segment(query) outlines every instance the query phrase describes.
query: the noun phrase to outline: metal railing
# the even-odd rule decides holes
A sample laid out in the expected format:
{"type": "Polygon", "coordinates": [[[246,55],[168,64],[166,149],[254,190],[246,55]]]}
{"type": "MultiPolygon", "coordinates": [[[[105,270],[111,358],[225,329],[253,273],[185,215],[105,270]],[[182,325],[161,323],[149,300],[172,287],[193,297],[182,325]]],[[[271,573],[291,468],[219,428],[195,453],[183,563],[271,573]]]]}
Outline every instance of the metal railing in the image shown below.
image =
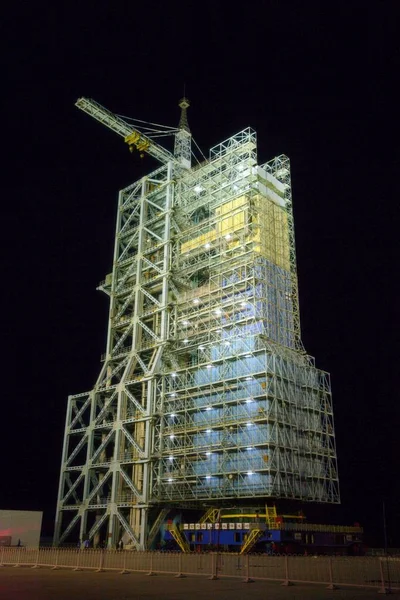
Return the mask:
{"type": "Polygon", "coordinates": [[[400,557],[374,557],[312,556],[249,554],[211,552],[207,553],[194,552],[185,554],[181,552],[137,552],[126,550],[111,550],[71,548],[44,548],[4,547],[0,548],[0,567],[22,567],[82,570],[127,572],[162,573],[178,576],[189,575],[202,575],[211,579],[215,579],[228,577],[241,579],[247,582],[254,580],[279,581],[284,585],[299,583],[308,583],[325,585],[330,589],[345,587],[374,588],[380,592],[400,590],[400,557]]]}

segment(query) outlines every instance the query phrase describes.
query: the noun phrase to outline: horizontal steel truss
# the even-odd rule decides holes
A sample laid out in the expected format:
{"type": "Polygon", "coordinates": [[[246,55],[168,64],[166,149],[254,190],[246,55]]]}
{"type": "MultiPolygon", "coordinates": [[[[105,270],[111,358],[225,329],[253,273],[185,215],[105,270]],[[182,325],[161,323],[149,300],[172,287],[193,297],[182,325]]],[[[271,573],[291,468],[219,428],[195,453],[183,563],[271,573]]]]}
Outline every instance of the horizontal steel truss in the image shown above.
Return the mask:
{"type": "Polygon", "coordinates": [[[329,375],[315,369],[312,357],[306,356],[301,343],[291,197],[289,160],[283,155],[261,167],[278,181],[288,226],[286,240],[267,194],[261,192],[257,167],[256,138],[253,131],[248,129],[211,150],[210,160],[186,172],[173,172],[172,162],[120,192],[113,272],[100,287],[111,297],[107,349],[101,372],[93,391],[69,398],[63,453],[55,539],[60,542],[79,531],[80,538],[106,538],[114,544],[121,535],[137,549],[145,549],[155,536],[153,525],[168,505],[213,499],[276,496],[338,503],[339,497],[329,375]],[[229,201],[233,205],[223,218],[240,220],[244,211],[247,222],[228,235],[219,226],[218,209],[229,201]],[[289,268],[277,268],[263,256],[258,247],[262,236],[274,237],[274,259],[289,268]],[[217,231],[207,248],[197,247],[183,253],[183,244],[213,229],[217,231]],[[209,428],[217,438],[214,445],[202,445],[200,438],[209,428]],[[206,467],[206,452],[212,452],[213,469],[206,467]],[[194,223],[205,206],[209,213],[207,218],[194,223]],[[207,372],[209,366],[210,380],[199,381],[199,374],[207,372]],[[234,200],[245,197],[245,212],[234,200]],[[259,431],[259,438],[250,437],[250,430],[259,431]],[[256,477],[250,485],[248,470],[256,477]],[[220,482],[208,486],[209,477],[220,482]]]}

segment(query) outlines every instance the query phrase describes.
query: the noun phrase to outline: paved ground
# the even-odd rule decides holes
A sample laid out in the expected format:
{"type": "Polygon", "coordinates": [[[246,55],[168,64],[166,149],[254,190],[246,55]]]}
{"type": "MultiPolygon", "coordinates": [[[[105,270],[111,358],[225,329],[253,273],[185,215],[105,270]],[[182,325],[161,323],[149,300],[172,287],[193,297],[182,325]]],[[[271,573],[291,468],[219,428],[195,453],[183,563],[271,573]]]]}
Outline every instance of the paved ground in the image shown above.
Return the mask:
{"type": "MultiPolygon", "coordinates": [[[[255,582],[247,584],[239,580],[225,579],[214,581],[205,578],[191,577],[179,579],[172,576],[157,575],[153,577],[133,573],[125,575],[115,572],[98,573],[86,571],[76,572],[68,570],[57,570],[5,567],[0,569],[0,600],[7,600],[157,600],[186,600],[191,597],[195,600],[244,600],[248,598],[252,600],[323,600],[327,599],[342,600],[360,600],[378,598],[377,590],[345,589],[330,591],[319,585],[310,586],[300,585],[285,587],[273,582],[255,582]]],[[[393,596],[400,598],[400,592],[393,596]]]]}

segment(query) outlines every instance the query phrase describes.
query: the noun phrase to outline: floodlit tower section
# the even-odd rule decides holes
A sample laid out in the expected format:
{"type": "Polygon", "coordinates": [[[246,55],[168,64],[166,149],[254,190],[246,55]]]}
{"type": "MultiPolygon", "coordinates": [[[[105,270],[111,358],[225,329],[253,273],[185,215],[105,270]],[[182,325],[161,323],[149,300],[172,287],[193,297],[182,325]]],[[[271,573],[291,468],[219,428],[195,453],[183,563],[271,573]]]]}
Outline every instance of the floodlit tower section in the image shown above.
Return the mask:
{"type": "Polygon", "coordinates": [[[150,548],[161,525],[171,507],[237,504],[268,498],[330,503],[340,502],[329,374],[317,369],[301,344],[289,159],[282,155],[258,166],[255,133],[249,127],[210,150],[209,160],[189,170],[174,158],[119,193],[113,273],[99,287],[110,296],[107,349],[100,375],[92,391],[69,397],[60,482],[55,539],[57,543],[79,539],[116,543],[120,538],[137,549],[150,548]]]}
{"type": "Polygon", "coordinates": [[[182,98],[179,103],[181,110],[181,114],[178,131],[175,135],[175,145],[174,152],[175,156],[183,167],[190,170],[191,164],[191,138],[192,138],[187,118],[187,109],[189,108],[190,104],[187,98],[182,98]]]}
{"type": "Polygon", "coordinates": [[[217,501],[272,497],[338,503],[339,496],[329,375],[316,369],[312,358],[306,355],[301,344],[289,160],[281,155],[260,167],[257,163],[255,131],[246,129],[211,150],[209,162],[191,171],[177,181],[175,193],[175,213],[186,217],[186,226],[174,238],[172,251],[173,269],[187,283],[175,299],[172,338],[173,373],[163,373],[163,401],[156,439],[160,445],[154,450],[162,456],[154,481],[153,496],[163,502],[217,501]]]}

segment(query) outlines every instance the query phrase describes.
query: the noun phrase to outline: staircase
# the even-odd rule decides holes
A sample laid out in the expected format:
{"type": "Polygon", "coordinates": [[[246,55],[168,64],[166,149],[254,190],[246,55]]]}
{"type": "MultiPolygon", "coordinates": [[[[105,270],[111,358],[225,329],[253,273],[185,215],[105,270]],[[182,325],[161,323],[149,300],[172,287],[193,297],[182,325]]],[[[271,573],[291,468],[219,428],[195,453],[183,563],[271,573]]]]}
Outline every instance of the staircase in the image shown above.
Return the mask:
{"type": "Polygon", "coordinates": [[[158,515],[152,526],[148,535],[147,542],[147,549],[150,549],[153,543],[156,536],[159,531],[162,524],[168,514],[170,510],[170,508],[163,508],[158,515]]]}
{"type": "Polygon", "coordinates": [[[276,508],[275,506],[269,507],[266,504],[265,508],[266,516],[266,523],[267,527],[269,530],[278,528],[277,523],[277,513],[276,508]]]}
{"type": "Polygon", "coordinates": [[[173,524],[172,525],[168,525],[167,528],[178,545],[182,551],[182,552],[186,553],[190,552],[190,549],[189,544],[186,538],[177,525],[173,524]]]}
{"type": "Polygon", "coordinates": [[[216,508],[212,507],[208,509],[204,515],[200,518],[199,523],[208,523],[206,522],[214,523],[218,521],[219,514],[220,510],[216,508]]]}
{"type": "Polygon", "coordinates": [[[260,537],[264,534],[264,530],[257,528],[250,530],[249,534],[248,534],[243,542],[240,552],[240,554],[244,554],[248,553],[255,544],[260,537]]]}

